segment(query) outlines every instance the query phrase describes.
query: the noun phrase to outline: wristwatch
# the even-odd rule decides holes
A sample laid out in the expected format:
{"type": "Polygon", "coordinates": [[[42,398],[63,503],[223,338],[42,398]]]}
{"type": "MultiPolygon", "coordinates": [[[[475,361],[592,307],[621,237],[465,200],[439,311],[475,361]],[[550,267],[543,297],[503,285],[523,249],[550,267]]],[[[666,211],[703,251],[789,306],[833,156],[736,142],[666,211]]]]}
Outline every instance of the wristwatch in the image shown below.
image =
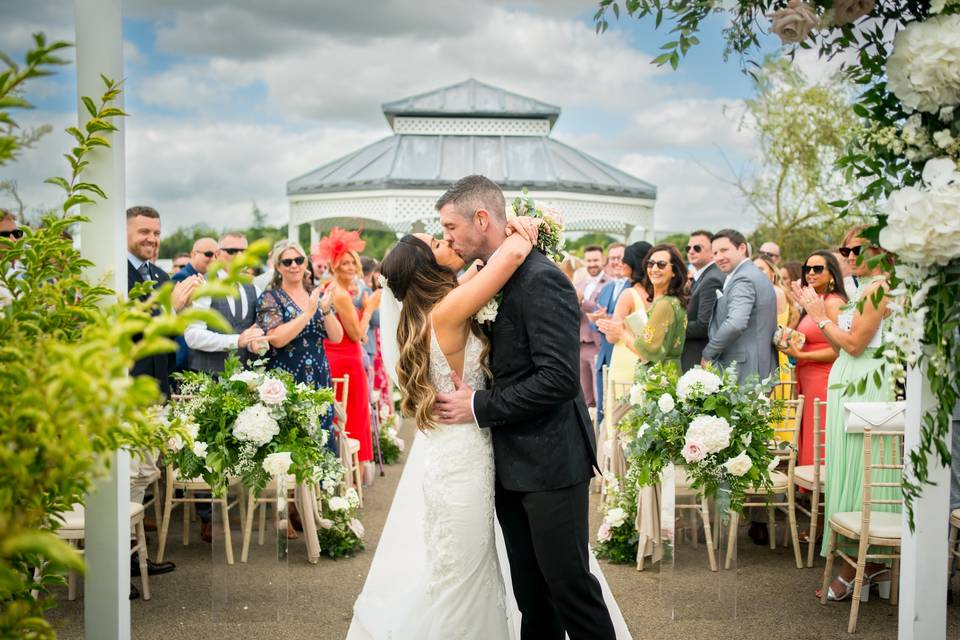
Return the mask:
{"type": "Polygon", "coordinates": [[[825,327],[826,326],[832,322],[830,319],[823,319],[817,323],[818,328],[822,331],[825,327]]]}
{"type": "Polygon", "coordinates": [[[328,308],[325,311],[321,309],[322,313],[324,316],[329,315],[336,315],[336,310],[333,304],[330,304],[328,308]]]}

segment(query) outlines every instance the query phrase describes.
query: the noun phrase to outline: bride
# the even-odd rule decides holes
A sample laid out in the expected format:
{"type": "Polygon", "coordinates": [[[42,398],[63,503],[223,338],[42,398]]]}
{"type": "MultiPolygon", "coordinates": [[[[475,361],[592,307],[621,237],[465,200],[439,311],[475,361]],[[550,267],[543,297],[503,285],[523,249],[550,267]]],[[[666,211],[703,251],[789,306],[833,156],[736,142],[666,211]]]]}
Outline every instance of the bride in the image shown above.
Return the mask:
{"type": "MultiPolygon", "coordinates": [[[[356,617],[349,637],[440,639],[444,638],[509,639],[514,637],[495,540],[494,517],[494,460],[490,434],[473,423],[440,426],[431,413],[436,393],[454,390],[453,373],[475,389],[484,388],[486,339],[474,317],[501,288],[523,262],[536,240],[536,220],[520,219],[512,221],[510,235],[482,271],[471,270],[471,276],[458,283],[457,272],[464,264],[447,244],[422,233],[403,237],[384,259],[381,270],[393,295],[402,304],[397,335],[399,345],[398,376],[403,395],[401,413],[414,418],[422,435],[415,449],[422,458],[422,566],[409,568],[418,575],[402,576],[414,584],[394,585],[388,602],[369,602],[377,597],[368,581],[355,609],[356,617]]],[[[410,517],[397,504],[402,494],[400,487],[390,517],[410,517]]],[[[374,563],[402,559],[381,560],[382,544],[374,563]]],[[[399,554],[413,553],[412,548],[400,549],[399,554]]]]}

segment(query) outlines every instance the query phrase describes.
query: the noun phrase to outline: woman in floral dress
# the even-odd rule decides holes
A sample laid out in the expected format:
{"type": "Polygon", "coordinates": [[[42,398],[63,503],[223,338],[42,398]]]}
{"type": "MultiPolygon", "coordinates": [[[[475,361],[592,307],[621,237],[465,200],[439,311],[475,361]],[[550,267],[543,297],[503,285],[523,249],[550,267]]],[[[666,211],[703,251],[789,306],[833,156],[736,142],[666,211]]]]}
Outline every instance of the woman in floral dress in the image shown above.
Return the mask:
{"type": "Polygon", "coordinates": [[[682,257],[672,245],[662,244],[654,247],[649,252],[644,266],[647,276],[645,284],[648,296],[653,300],[648,312],[649,318],[644,330],[632,345],[642,362],[671,362],[680,370],[680,360],[685,340],[687,321],[685,288],[687,272],[682,257]]]}

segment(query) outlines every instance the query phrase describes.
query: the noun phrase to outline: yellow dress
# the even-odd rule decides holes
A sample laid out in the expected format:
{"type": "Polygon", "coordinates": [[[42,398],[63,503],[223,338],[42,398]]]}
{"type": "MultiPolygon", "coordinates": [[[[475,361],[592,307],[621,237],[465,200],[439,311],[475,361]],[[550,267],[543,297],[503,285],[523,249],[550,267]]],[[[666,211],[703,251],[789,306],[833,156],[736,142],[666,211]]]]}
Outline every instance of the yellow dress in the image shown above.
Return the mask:
{"type": "MultiPolygon", "coordinates": [[[[780,382],[790,382],[793,378],[793,368],[790,364],[788,355],[778,350],[779,376],[780,382]]],[[[777,322],[779,326],[788,326],[790,313],[789,302],[787,307],[782,313],[778,313],[777,318],[777,322]]]]}
{"type": "MultiPolygon", "coordinates": [[[[620,383],[633,384],[635,371],[639,357],[622,340],[614,345],[611,357],[610,372],[610,378],[613,383],[620,383]]],[[[646,313],[642,298],[635,288],[631,287],[627,291],[633,296],[634,308],[634,313],[640,313],[645,319],[646,313]]]]}

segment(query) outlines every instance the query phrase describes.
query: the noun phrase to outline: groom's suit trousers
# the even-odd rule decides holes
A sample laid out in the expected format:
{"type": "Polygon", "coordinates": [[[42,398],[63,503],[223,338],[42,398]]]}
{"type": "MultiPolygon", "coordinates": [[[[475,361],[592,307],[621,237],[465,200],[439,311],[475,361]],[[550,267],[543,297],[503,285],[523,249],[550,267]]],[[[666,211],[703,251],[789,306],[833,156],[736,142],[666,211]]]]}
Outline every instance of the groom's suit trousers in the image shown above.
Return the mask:
{"type": "Polygon", "coordinates": [[[566,632],[571,640],[615,640],[615,631],[605,604],[599,582],[590,571],[588,541],[588,515],[589,481],[569,487],[550,491],[520,492],[507,490],[498,484],[496,488],[496,506],[497,516],[503,530],[506,549],[510,564],[513,590],[522,616],[521,640],[563,640],[566,632]]]}

